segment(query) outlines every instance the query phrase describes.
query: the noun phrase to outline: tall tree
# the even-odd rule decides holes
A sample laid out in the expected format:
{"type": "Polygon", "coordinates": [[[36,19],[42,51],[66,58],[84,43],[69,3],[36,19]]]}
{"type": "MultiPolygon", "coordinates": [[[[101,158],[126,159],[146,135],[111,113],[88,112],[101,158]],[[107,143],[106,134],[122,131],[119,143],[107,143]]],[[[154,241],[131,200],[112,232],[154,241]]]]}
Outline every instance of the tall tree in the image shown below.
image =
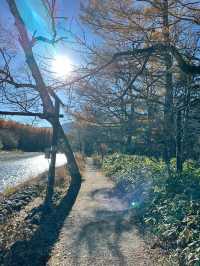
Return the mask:
{"type": "MultiPolygon", "coordinates": [[[[54,105],[50,96],[49,91],[46,85],[40,69],[34,56],[33,49],[33,40],[30,40],[27,31],[26,27],[18,9],[15,0],[7,0],[8,5],[11,12],[13,16],[15,21],[15,25],[18,31],[19,35],[19,42],[24,52],[27,64],[31,72],[33,78],[35,82],[34,88],[39,94],[42,102],[43,108],[44,113],[54,113],[54,105]]],[[[69,171],[72,179],[71,180],[70,187],[68,191],[69,195],[69,206],[66,206],[70,209],[73,204],[74,203],[80,188],[81,184],[81,176],[72,151],[67,138],[60,123],[58,123],[59,134],[63,141],[64,147],[64,151],[66,155],[68,164],[69,171]]],[[[53,119],[49,118],[48,117],[48,121],[52,124],[54,123],[53,119]]],[[[48,181],[53,184],[51,180],[48,181]]],[[[34,43],[36,40],[34,38],[34,43]]],[[[51,198],[48,199],[51,201],[51,198]]],[[[52,197],[52,192],[51,195],[52,197]]]]}
{"type": "Polygon", "coordinates": [[[175,145],[174,114],[175,116],[174,103],[174,88],[175,72],[183,71],[186,73],[194,75],[200,73],[200,67],[195,63],[199,61],[198,56],[198,39],[195,35],[195,27],[192,26],[199,23],[197,17],[198,4],[187,3],[184,1],[162,0],[146,1],[130,1],[121,1],[119,5],[116,1],[90,1],[82,7],[82,12],[81,19],[98,35],[103,37],[100,50],[96,47],[95,57],[101,57],[100,61],[105,60],[106,54],[102,47],[105,46],[107,50],[114,55],[113,59],[118,60],[134,61],[133,68],[142,57],[147,59],[147,65],[140,74],[140,78],[133,84],[137,88],[139,81],[146,71],[151,72],[151,79],[159,78],[159,82],[155,83],[150,87],[156,86],[157,96],[162,94],[161,102],[164,106],[163,115],[163,139],[165,144],[164,157],[167,163],[175,153],[174,149],[175,145]],[[189,43],[187,35],[191,37],[189,43]],[[175,68],[177,63],[179,69],[175,68]],[[192,8],[193,13],[189,12],[192,8]]]}

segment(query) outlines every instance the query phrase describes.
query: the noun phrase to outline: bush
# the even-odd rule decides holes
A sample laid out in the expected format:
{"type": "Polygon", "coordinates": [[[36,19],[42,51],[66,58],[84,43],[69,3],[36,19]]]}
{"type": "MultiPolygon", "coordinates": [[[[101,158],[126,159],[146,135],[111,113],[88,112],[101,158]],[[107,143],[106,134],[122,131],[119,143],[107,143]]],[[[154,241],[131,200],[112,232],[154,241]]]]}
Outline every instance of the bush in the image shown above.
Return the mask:
{"type": "Polygon", "coordinates": [[[166,165],[161,160],[155,161],[149,158],[140,156],[134,156],[119,154],[114,154],[105,158],[103,165],[103,169],[108,176],[111,176],[114,181],[120,186],[123,182],[124,190],[128,193],[137,191],[138,187],[143,189],[143,193],[148,191],[148,197],[142,198],[143,202],[143,220],[160,239],[164,245],[173,255],[173,260],[178,260],[180,265],[200,265],[200,167],[196,162],[189,160],[184,163],[182,175],[178,175],[175,170],[175,160],[171,160],[170,166],[171,174],[169,177],[166,165]]]}

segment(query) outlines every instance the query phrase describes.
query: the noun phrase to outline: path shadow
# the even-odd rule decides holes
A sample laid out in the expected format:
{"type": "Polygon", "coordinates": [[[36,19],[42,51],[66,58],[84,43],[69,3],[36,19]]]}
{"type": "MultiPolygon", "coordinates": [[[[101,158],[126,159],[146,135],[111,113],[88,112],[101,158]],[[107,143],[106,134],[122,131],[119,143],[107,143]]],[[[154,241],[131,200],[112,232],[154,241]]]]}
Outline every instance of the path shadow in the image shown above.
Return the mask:
{"type": "Polygon", "coordinates": [[[78,189],[78,187],[74,187],[71,189],[69,189],[67,194],[63,198],[58,205],[51,213],[47,214],[46,211],[42,211],[38,227],[30,239],[17,241],[13,244],[7,253],[4,260],[3,265],[8,266],[39,266],[46,265],[47,261],[48,261],[49,255],[54,244],[57,240],[59,236],[60,231],[66,218],[69,214],[71,210],[74,203],[74,191],[78,189]]]}
{"type": "Polygon", "coordinates": [[[127,256],[124,252],[121,245],[121,241],[124,233],[133,231],[135,225],[134,222],[134,213],[131,211],[113,211],[97,210],[91,220],[91,221],[86,222],[80,229],[78,236],[74,242],[73,241],[73,246],[76,247],[76,251],[72,257],[72,261],[71,265],[82,265],[81,262],[85,265],[84,262],[84,258],[92,265],[103,265],[102,263],[98,264],[100,259],[100,261],[105,259],[110,264],[108,265],[123,266],[127,265],[126,256],[127,256]]]}
{"type": "MultiPolygon", "coordinates": [[[[124,233],[131,232],[135,226],[135,211],[126,208],[119,210],[104,208],[101,207],[94,211],[92,219],[88,216],[86,220],[81,221],[80,228],[78,228],[78,237],[73,242],[73,246],[77,249],[72,249],[74,253],[72,257],[73,261],[71,265],[80,265],[80,256],[84,251],[88,257],[96,259],[99,255],[103,257],[107,256],[111,258],[115,258],[118,262],[114,265],[126,265],[126,257],[121,248],[120,243],[124,233]]],[[[7,253],[3,265],[8,266],[41,266],[46,265],[53,247],[58,238],[63,225],[71,210],[68,206],[73,206],[74,202],[74,191],[70,190],[67,194],[61,201],[51,214],[46,214],[42,212],[38,227],[30,239],[15,242],[7,253]]],[[[91,201],[100,195],[104,195],[108,200],[108,204],[110,198],[114,198],[122,200],[121,193],[117,193],[116,188],[110,189],[101,189],[90,192],[91,201]]],[[[90,265],[95,265],[93,261],[90,265]]]]}
{"type": "MultiPolygon", "coordinates": [[[[106,256],[107,265],[124,266],[128,264],[126,251],[123,249],[124,241],[123,239],[125,234],[130,234],[135,235],[135,241],[137,242],[139,238],[144,236],[144,226],[141,221],[140,210],[136,209],[130,207],[130,203],[133,199],[138,197],[138,195],[134,196],[134,192],[131,196],[127,197],[126,193],[117,186],[110,188],[102,188],[94,190],[89,194],[91,201],[96,200],[99,202],[99,208],[93,212],[91,217],[82,217],[82,224],[79,230],[77,238],[73,241],[71,245],[76,248],[75,252],[68,244],[66,244],[69,250],[73,252],[70,256],[72,261],[70,265],[102,265],[106,256]]],[[[133,242],[128,244],[133,246],[138,244],[133,242]]],[[[134,264],[134,256],[132,259],[134,264]]]]}
{"type": "Polygon", "coordinates": [[[112,188],[107,188],[97,189],[91,192],[90,194],[91,200],[98,200],[102,198],[106,199],[108,203],[109,208],[105,208],[108,210],[108,213],[112,213],[112,211],[116,214],[121,212],[121,219],[123,220],[128,211],[128,213],[132,215],[131,216],[130,222],[132,222],[137,229],[142,238],[146,233],[145,226],[143,218],[145,210],[145,202],[148,198],[148,191],[146,191],[146,188],[142,187],[137,188],[132,190],[128,192],[119,184],[115,184],[112,188]]]}
{"type": "MultiPolygon", "coordinates": [[[[95,199],[100,196],[98,195],[104,196],[107,198],[111,198],[118,199],[125,207],[126,205],[125,209],[129,209],[132,205],[133,208],[134,204],[132,203],[138,203],[135,205],[141,206],[141,210],[144,205],[144,203],[148,201],[150,197],[152,182],[151,178],[148,175],[148,178],[140,178],[136,181],[123,178],[120,181],[116,182],[115,178],[109,178],[111,179],[113,183],[113,187],[111,188],[102,188],[94,190],[90,193],[90,198],[95,199]]],[[[89,161],[89,165],[91,166],[91,170],[92,170],[96,171],[96,167],[92,164],[92,161],[89,161]]],[[[140,211],[137,211],[137,214],[141,215],[140,211]]]]}

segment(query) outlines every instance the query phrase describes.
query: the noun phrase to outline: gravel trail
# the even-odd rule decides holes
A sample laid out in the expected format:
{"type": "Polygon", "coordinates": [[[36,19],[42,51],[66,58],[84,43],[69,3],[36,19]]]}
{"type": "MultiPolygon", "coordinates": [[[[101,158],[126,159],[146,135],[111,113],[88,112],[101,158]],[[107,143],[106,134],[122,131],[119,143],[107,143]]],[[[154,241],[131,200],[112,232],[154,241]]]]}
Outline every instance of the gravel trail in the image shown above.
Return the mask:
{"type": "Polygon", "coordinates": [[[143,240],[134,222],[134,216],[132,211],[116,196],[111,193],[114,184],[100,172],[93,167],[91,159],[89,160],[84,174],[84,180],[77,200],[69,216],[65,221],[64,225],[61,230],[59,237],[52,250],[50,258],[47,265],[52,266],[63,265],[77,266],[79,265],[84,266],[88,265],[93,266],[122,266],[126,265],[130,266],[155,265],[152,259],[150,247],[143,240]]]}

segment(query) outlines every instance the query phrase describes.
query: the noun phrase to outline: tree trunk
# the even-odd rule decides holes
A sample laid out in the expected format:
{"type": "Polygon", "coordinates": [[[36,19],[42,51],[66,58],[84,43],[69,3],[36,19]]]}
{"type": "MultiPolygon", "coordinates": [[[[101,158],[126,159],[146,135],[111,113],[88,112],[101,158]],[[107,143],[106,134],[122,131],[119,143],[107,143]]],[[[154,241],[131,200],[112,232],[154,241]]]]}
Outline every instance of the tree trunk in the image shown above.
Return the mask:
{"type": "Polygon", "coordinates": [[[179,111],[177,112],[177,116],[176,120],[177,118],[176,125],[177,123],[176,130],[176,168],[178,174],[179,172],[179,175],[182,171],[182,167],[183,169],[182,164],[182,126],[181,111],[179,111]]]}
{"type": "Polygon", "coordinates": [[[154,155],[154,156],[156,155],[155,151],[152,150],[152,125],[154,117],[153,113],[154,113],[152,105],[147,100],[147,116],[148,122],[147,135],[147,139],[146,143],[147,147],[146,150],[148,155],[150,156],[154,155]]]}
{"type": "MultiPolygon", "coordinates": [[[[166,71],[165,78],[165,86],[166,92],[165,96],[164,117],[164,126],[165,142],[164,159],[168,165],[173,154],[174,146],[174,127],[173,106],[173,86],[171,69],[172,65],[172,57],[168,51],[166,51],[164,58],[166,71]]],[[[166,45],[170,45],[169,25],[168,16],[168,2],[169,1],[165,0],[163,2],[163,34],[164,42],[166,45]]]]}
{"type": "MultiPolygon", "coordinates": [[[[36,84],[36,86],[41,98],[43,106],[43,111],[46,112],[54,113],[54,107],[41,73],[33,54],[31,41],[29,40],[26,28],[18,10],[16,4],[15,0],[7,0],[8,5],[13,16],[15,20],[15,24],[19,33],[19,41],[23,49],[25,55],[26,61],[30,69],[36,84]]],[[[72,151],[67,138],[61,126],[60,122],[58,122],[58,127],[59,133],[64,142],[64,151],[67,158],[67,163],[71,177],[71,182],[69,191],[70,195],[69,199],[69,205],[74,203],[78,194],[81,184],[81,176],[77,165],[72,151]]],[[[49,119],[49,123],[53,124],[53,119],[49,119]]],[[[50,184],[53,185],[53,183],[50,184]]]]}
{"type": "Polygon", "coordinates": [[[190,157],[191,144],[189,140],[191,139],[191,137],[189,133],[189,127],[190,129],[189,122],[189,115],[191,110],[190,109],[191,95],[191,91],[190,87],[191,79],[188,75],[185,81],[184,79],[184,83],[185,83],[187,87],[186,94],[184,102],[185,108],[182,113],[182,160],[183,162],[190,157]]]}
{"type": "Polygon", "coordinates": [[[58,141],[58,133],[59,111],[59,103],[57,99],[55,101],[55,114],[54,121],[52,125],[53,126],[53,130],[51,150],[51,160],[48,175],[48,182],[47,186],[45,202],[45,206],[49,209],[52,207],[52,203],[54,190],[55,176],[56,161],[56,157],[58,141]]]}
{"type": "Polygon", "coordinates": [[[126,110],[127,118],[128,116],[127,127],[127,133],[126,131],[127,137],[126,142],[125,147],[126,145],[126,151],[128,154],[132,154],[133,153],[133,149],[132,140],[134,129],[134,112],[135,112],[133,96],[132,92],[132,88],[130,88],[128,92],[129,92],[130,104],[130,110],[126,110]]]}
{"type": "Polygon", "coordinates": [[[72,150],[68,140],[64,131],[60,123],[59,123],[58,127],[59,129],[59,133],[62,140],[63,140],[64,152],[67,158],[67,163],[70,174],[70,175],[72,178],[71,182],[75,184],[81,184],[81,177],[76,161],[72,150]]]}

